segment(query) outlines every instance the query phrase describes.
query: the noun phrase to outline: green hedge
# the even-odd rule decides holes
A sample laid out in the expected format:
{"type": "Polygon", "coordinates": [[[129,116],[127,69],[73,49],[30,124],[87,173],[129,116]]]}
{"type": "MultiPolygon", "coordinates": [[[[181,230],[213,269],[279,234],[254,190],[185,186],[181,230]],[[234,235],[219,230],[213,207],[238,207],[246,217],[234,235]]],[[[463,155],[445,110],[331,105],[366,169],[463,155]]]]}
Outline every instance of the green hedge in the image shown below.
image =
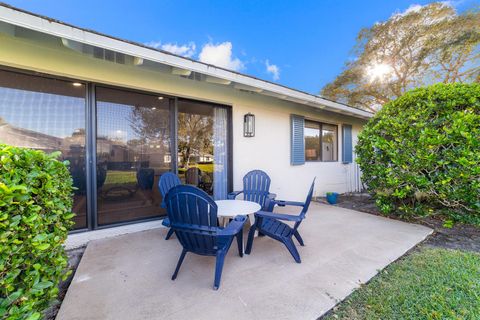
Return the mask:
{"type": "Polygon", "coordinates": [[[62,245],[66,239],[68,230],[73,224],[71,218],[75,215],[71,213],[72,199],[72,181],[66,163],[56,160],[60,153],[45,154],[44,152],[8,146],[0,144],[0,294],[0,319],[38,319],[42,317],[42,313],[57,296],[59,282],[67,277],[68,260],[62,245]]]}
{"type": "Polygon", "coordinates": [[[384,106],[368,123],[360,135],[356,150],[359,164],[363,173],[362,179],[376,198],[377,204],[384,213],[399,212],[403,214],[424,216],[439,213],[445,216],[448,220],[480,224],[480,84],[437,84],[432,86],[413,90],[384,106]]]}

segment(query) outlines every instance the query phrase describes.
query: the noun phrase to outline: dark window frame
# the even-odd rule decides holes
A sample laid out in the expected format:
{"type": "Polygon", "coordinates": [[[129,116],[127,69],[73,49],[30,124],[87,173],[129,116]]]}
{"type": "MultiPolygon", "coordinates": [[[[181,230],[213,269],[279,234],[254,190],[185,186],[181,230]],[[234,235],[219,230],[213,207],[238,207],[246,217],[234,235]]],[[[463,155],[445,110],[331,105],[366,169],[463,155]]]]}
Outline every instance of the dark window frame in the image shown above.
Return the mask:
{"type": "MultiPolygon", "coordinates": [[[[339,162],[339,144],[338,129],[339,125],[337,124],[328,123],[310,119],[305,119],[304,132],[304,139],[306,138],[305,131],[307,127],[307,123],[313,123],[317,125],[318,125],[319,131],[319,147],[320,145],[318,159],[314,160],[308,160],[305,154],[305,162],[326,162],[324,163],[333,162],[339,162]],[[336,160],[322,160],[323,156],[322,138],[323,136],[323,127],[324,125],[333,126],[335,127],[335,131],[336,149],[335,156],[336,160]]],[[[306,150],[306,141],[305,143],[305,152],[306,150]]]]}

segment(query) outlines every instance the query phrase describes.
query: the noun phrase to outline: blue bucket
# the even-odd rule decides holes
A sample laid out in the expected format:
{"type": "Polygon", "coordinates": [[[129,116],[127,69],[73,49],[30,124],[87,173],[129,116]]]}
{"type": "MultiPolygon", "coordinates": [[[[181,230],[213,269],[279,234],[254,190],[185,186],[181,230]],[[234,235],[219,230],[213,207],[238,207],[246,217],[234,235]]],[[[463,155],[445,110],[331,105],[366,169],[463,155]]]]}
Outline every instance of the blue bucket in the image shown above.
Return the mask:
{"type": "Polygon", "coordinates": [[[331,192],[333,193],[327,193],[326,198],[327,198],[327,202],[332,205],[337,203],[338,197],[339,194],[335,192],[331,192]]]}

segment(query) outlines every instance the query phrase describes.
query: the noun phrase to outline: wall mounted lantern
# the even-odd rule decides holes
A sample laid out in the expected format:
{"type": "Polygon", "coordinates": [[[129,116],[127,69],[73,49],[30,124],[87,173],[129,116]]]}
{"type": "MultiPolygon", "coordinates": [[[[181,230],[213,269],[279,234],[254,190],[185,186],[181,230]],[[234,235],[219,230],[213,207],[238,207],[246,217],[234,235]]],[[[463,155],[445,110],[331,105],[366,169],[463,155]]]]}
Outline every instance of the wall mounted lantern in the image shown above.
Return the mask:
{"type": "Polygon", "coordinates": [[[254,137],[255,135],[255,117],[253,114],[249,113],[244,115],[244,137],[254,137]]]}

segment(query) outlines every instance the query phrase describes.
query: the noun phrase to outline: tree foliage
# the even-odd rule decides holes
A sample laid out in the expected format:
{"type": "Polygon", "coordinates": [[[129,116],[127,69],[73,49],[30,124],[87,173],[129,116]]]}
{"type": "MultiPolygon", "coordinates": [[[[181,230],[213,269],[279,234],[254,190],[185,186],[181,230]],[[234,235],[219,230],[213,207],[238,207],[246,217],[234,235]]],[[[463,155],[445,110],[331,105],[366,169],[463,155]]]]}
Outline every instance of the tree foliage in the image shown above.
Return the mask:
{"type": "Polygon", "coordinates": [[[374,111],[386,103],[400,96],[410,89],[435,83],[471,82],[480,80],[480,11],[472,10],[458,14],[452,6],[442,2],[412,8],[403,13],[394,14],[388,21],[375,24],[372,28],[362,29],[357,38],[357,43],[353,50],[355,58],[346,64],[344,71],[332,82],[324,87],[321,92],[323,96],[355,106],[374,111]]]}
{"type": "Polygon", "coordinates": [[[178,150],[184,159],[184,163],[187,168],[189,167],[191,156],[196,154],[197,155],[205,153],[213,154],[213,118],[209,116],[186,113],[178,113],[178,150]]]}
{"type": "Polygon", "coordinates": [[[157,142],[159,141],[164,142],[168,145],[170,137],[169,112],[169,110],[158,108],[159,109],[140,107],[135,107],[130,116],[130,125],[132,129],[136,134],[141,143],[157,142]]]}
{"type": "Polygon", "coordinates": [[[377,204],[383,212],[387,213],[400,211],[404,214],[417,215],[428,215],[440,212],[455,221],[480,223],[480,84],[437,84],[429,87],[415,89],[388,103],[369,121],[361,133],[356,147],[357,159],[363,173],[362,179],[376,198],[377,204]]]}
{"type": "Polygon", "coordinates": [[[57,160],[59,152],[48,155],[41,151],[12,147],[0,144],[0,306],[0,319],[23,319],[34,320],[42,317],[42,311],[57,297],[59,281],[67,276],[68,260],[62,245],[67,237],[68,229],[74,224],[71,220],[74,215],[71,211],[72,201],[72,181],[66,164],[57,160]]]}
{"type": "MultiPolygon", "coordinates": [[[[178,135],[178,151],[181,155],[187,168],[188,167],[192,156],[206,153],[213,154],[213,145],[212,141],[213,129],[213,117],[206,115],[179,112],[177,125],[178,135]]],[[[128,141],[130,145],[150,143],[150,142],[161,143],[168,151],[170,140],[170,127],[168,123],[168,110],[145,108],[135,108],[130,118],[130,124],[132,129],[137,135],[138,139],[128,141]]]]}

